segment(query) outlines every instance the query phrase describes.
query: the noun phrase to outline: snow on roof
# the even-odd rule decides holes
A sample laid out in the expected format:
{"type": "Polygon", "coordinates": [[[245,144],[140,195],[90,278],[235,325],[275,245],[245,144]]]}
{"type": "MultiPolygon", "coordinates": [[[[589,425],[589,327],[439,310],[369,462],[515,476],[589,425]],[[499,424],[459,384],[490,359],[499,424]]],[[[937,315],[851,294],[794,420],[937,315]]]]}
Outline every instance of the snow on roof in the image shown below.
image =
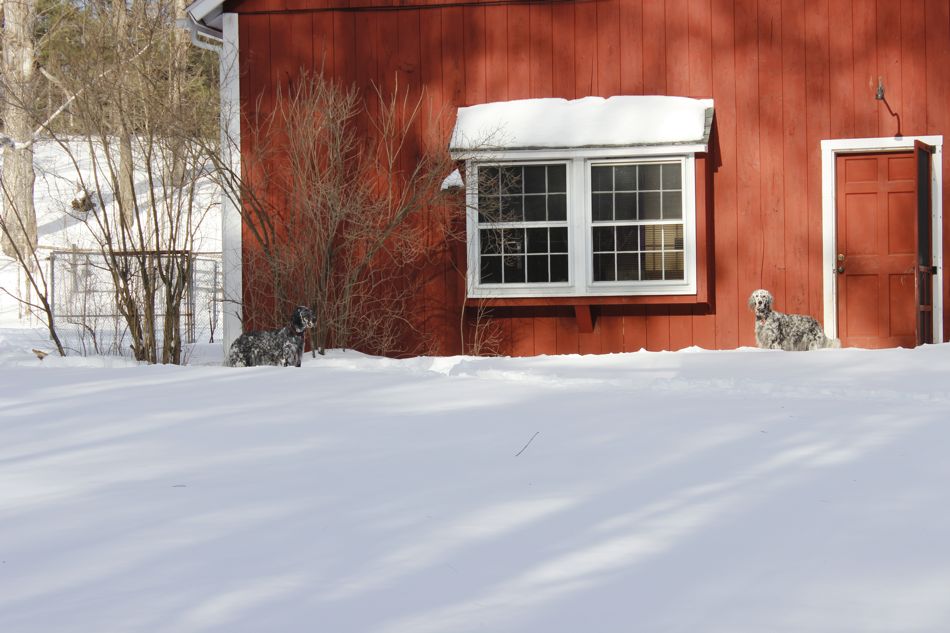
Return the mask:
{"type": "Polygon", "coordinates": [[[707,144],[712,120],[713,100],[670,96],[615,96],[610,98],[588,97],[575,100],[548,98],[489,103],[459,108],[456,122],[449,148],[455,152],[520,149],[600,147],[684,144],[707,144]]]}

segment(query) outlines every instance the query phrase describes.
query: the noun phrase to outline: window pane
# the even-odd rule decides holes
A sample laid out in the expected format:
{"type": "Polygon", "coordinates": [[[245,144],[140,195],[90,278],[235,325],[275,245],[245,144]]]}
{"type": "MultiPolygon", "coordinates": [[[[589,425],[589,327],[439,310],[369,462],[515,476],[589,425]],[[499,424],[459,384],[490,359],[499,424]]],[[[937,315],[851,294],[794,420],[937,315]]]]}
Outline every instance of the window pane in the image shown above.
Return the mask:
{"type": "Polygon", "coordinates": [[[633,165],[621,165],[615,167],[614,177],[615,175],[614,189],[617,191],[635,191],[637,188],[637,166],[633,165]]]}
{"type": "Polygon", "coordinates": [[[501,180],[500,185],[502,194],[509,194],[522,193],[523,189],[522,167],[518,166],[509,166],[501,168],[501,180]]]}
{"type": "Polygon", "coordinates": [[[545,166],[524,166],[524,193],[546,193],[546,170],[545,166]]]}
{"type": "Polygon", "coordinates": [[[554,192],[562,193],[566,192],[566,165],[549,165],[547,168],[548,179],[547,184],[547,190],[550,194],[554,192]]]}
{"type": "Polygon", "coordinates": [[[547,255],[532,255],[527,257],[527,280],[529,283],[534,282],[548,282],[548,259],[547,255]]]}
{"type": "Polygon", "coordinates": [[[663,244],[664,250],[683,249],[683,225],[666,225],[664,228],[664,235],[663,244]]]}
{"type": "Polygon", "coordinates": [[[617,221],[626,220],[637,220],[637,193],[617,193],[615,196],[615,218],[617,221]]]}
{"type": "Polygon", "coordinates": [[[562,194],[548,195],[548,221],[566,221],[566,195],[562,194]]]}
{"type": "Polygon", "coordinates": [[[501,210],[501,221],[508,222],[519,222],[523,221],[523,196],[503,196],[501,200],[502,209],[501,210]]]}
{"type": "Polygon", "coordinates": [[[525,238],[524,233],[524,229],[506,229],[502,231],[502,245],[504,254],[520,254],[525,251],[524,244],[525,238]]]}
{"type": "Polygon", "coordinates": [[[504,283],[523,283],[525,280],[525,256],[513,256],[507,255],[503,257],[504,267],[504,283]]]}
{"type": "Polygon", "coordinates": [[[623,281],[634,281],[640,279],[639,270],[639,260],[640,256],[637,254],[624,254],[622,253],[617,255],[617,279],[623,281]]]}
{"type": "Polygon", "coordinates": [[[592,217],[594,222],[603,221],[613,221],[613,194],[608,193],[606,194],[593,194],[592,205],[592,217]]]}
{"type": "Polygon", "coordinates": [[[657,164],[646,164],[644,165],[639,165],[638,172],[639,172],[638,185],[639,190],[661,190],[661,165],[657,164]]]}
{"type": "Polygon", "coordinates": [[[654,253],[645,253],[641,254],[641,261],[642,279],[647,280],[663,280],[663,254],[659,252],[654,253]]]}
{"type": "Polygon", "coordinates": [[[680,280],[684,279],[684,257],[682,252],[665,252],[664,257],[665,279],[680,280]]]}
{"type": "Polygon", "coordinates": [[[481,264],[480,283],[502,283],[502,257],[498,256],[481,256],[481,264]]]}
{"type": "Polygon", "coordinates": [[[658,192],[645,192],[638,194],[639,214],[639,218],[642,220],[661,219],[661,194],[658,192]]]}
{"type": "Polygon", "coordinates": [[[682,188],[681,179],[681,164],[664,164],[662,167],[662,184],[664,190],[677,189],[677,190],[682,188]]]}
{"type": "Polygon", "coordinates": [[[569,281],[568,274],[568,255],[550,255],[550,282],[565,282],[569,281]]]}
{"type": "Polygon", "coordinates": [[[613,180],[612,176],[613,168],[609,166],[593,166],[591,169],[591,183],[592,191],[613,191],[613,180]]]}
{"type": "Polygon", "coordinates": [[[614,251],[614,227],[593,227],[593,248],[594,252],[603,252],[614,251]]]}
{"type": "Polygon", "coordinates": [[[526,230],[527,236],[527,253],[548,253],[548,228],[529,228],[526,230]]]}
{"type": "Polygon", "coordinates": [[[500,242],[501,238],[500,231],[496,230],[484,229],[480,231],[480,252],[483,254],[501,254],[501,246],[500,242]]]}
{"type": "Polygon", "coordinates": [[[640,238],[641,250],[648,251],[660,251],[662,248],[662,226],[652,225],[654,226],[640,226],[640,238]]]}
{"type": "Polygon", "coordinates": [[[550,253],[568,253],[568,242],[567,227],[552,227],[550,230],[550,253]]]}
{"type": "Polygon", "coordinates": [[[479,222],[496,222],[500,220],[499,211],[500,199],[496,196],[479,196],[478,216],[479,222]]]}
{"type": "Polygon", "coordinates": [[[635,251],[639,250],[638,245],[638,240],[639,228],[635,226],[622,226],[617,228],[617,242],[616,251],[635,251]]]}
{"type": "Polygon", "coordinates": [[[496,167],[478,167],[478,188],[479,194],[497,194],[499,190],[499,169],[496,167]]]}
{"type": "Polygon", "coordinates": [[[546,221],[546,197],[543,195],[526,195],[524,198],[524,217],[525,221],[546,221]]]}
{"type": "Polygon", "coordinates": [[[615,262],[615,255],[611,254],[595,254],[593,257],[593,281],[615,281],[615,276],[614,264],[615,262]]]}
{"type": "Polygon", "coordinates": [[[662,195],[663,219],[680,219],[683,217],[682,200],[681,192],[677,191],[664,191],[662,195]]]}

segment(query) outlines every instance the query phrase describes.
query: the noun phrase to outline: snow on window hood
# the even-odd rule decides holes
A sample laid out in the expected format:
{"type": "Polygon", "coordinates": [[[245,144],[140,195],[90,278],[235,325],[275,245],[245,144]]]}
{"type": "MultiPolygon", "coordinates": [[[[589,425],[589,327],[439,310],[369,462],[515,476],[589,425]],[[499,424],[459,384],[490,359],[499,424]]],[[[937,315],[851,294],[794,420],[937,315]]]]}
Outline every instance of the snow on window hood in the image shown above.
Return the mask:
{"type": "Polygon", "coordinates": [[[610,98],[588,97],[570,101],[558,98],[532,99],[489,103],[459,108],[450,146],[452,152],[529,149],[602,147],[686,144],[707,144],[712,120],[713,100],[668,96],[615,96],[610,98]]]}

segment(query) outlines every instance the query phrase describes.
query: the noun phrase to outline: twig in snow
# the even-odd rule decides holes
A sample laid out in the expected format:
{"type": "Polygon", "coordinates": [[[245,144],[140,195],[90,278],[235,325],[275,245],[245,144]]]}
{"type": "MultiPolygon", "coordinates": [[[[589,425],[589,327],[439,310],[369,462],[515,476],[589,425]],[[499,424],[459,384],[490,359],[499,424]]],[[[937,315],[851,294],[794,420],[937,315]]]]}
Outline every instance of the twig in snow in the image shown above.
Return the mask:
{"type": "Polygon", "coordinates": [[[516,457],[520,456],[528,447],[539,433],[540,432],[535,432],[535,433],[529,440],[515,456],[516,457]]]}

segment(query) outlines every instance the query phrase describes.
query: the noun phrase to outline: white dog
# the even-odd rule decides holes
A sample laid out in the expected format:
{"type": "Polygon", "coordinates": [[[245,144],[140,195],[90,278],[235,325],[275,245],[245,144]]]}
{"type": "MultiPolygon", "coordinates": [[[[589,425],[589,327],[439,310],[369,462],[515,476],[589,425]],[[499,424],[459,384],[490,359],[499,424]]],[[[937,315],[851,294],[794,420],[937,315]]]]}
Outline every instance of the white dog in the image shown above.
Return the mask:
{"type": "Polygon", "coordinates": [[[753,292],[748,301],[749,308],[755,313],[755,332],[757,347],[765,349],[779,349],[787,351],[803,351],[840,346],[840,341],[826,337],[820,324],[812,316],[780,313],[772,310],[773,297],[769,291],[760,289],[753,292]]]}

